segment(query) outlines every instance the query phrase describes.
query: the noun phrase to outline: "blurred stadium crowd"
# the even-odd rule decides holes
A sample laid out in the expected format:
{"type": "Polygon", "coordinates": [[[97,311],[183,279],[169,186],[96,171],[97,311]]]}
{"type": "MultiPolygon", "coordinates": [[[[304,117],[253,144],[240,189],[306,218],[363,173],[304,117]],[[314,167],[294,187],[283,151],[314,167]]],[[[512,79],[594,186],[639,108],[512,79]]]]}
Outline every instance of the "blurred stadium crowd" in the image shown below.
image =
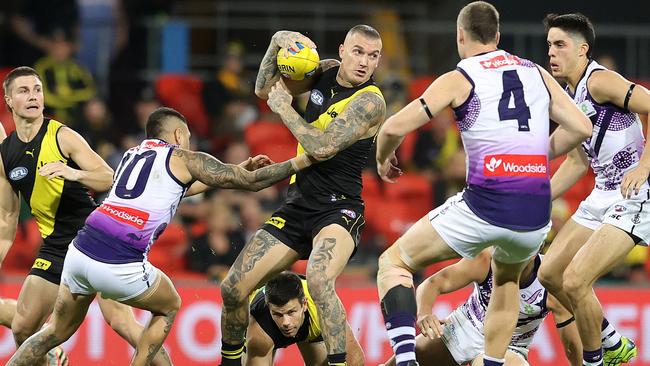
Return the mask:
{"type": "MultiPolygon", "coordinates": [[[[244,62],[249,45],[241,42],[228,43],[215,72],[209,78],[187,74],[158,74],[147,82],[138,77],[150,56],[145,46],[147,35],[140,20],[144,17],[174,16],[177,0],[13,0],[0,3],[0,79],[18,65],[32,65],[44,79],[46,113],[80,132],[97,152],[115,169],[124,150],[137,144],[144,136],[143,130],[147,115],[160,105],[176,108],[188,118],[195,148],[208,152],[229,163],[238,163],[255,154],[265,154],[278,162],[295,155],[296,141],[277,116],[253,93],[256,70],[244,62]]],[[[366,203],[366,226],[360,247],[340,281],[350,285],[374,283],[377,256],[411,224],[465,185],[465,156],[451,109],[406,138],[397,155],[405,173],[394,186],[384,183],[375,174],[374,160],[369,161],[364,177],[364,199],[366,203]]],[[[216,191],[183,201],[175,220],[156,243],[149,255],[150,261],[173,278],[180,275],[220,281],[244,244],[282,202],[288,182],[258,192],[216,191]]],[[[413,76],[406,65],[390,54],[392,33],[379,27],[384,37],[387,51],[376,77],[385,93],[390,111],[397,111],[409,101],[419,96],[436,76],[413,76]]],[[[36,224],[24,208],[16,240],[2,267],[4,271],[28,271],[41,241],[36,224]]],[[[648,283],[650,268],[647,248],[637,247],[622,266],[607,276],[607,280],[641,284],[648,283]]],[[[553,233],[557,232],[592,188],[594,179],[589,175],[553,205],[553,233]]],[[[13,129],[11,114],[1,107],[0,120],[9,133],[13,129]]],[[[600,63],[616,69],[615,60],[599,58],[600,63]]],[[[304,107],[306,100],[296,100],[297,105],[304,107]]]]}

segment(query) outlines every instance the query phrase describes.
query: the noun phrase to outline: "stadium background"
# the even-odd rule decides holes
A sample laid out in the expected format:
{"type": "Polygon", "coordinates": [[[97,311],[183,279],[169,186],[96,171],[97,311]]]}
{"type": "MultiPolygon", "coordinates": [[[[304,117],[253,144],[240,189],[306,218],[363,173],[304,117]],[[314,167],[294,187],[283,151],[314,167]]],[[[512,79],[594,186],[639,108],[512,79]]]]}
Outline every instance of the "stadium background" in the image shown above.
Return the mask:
{"type": "MultiPolygon", "coordinates": [[[[458,60],[455,44],[455,17],[466,1],[328,1],[88,0],[14,0],[0,2],[0,78],[17,65],[33,65],[44,77],[47,111],[80,132],[113,167],[124,150],[143,138],[143,124],[149,112],[161,104],[177,108],[189,118],[195,148],[207,151],[227,162],[238,163],[250,155],[264,153],[279,161],[293,156],[296,142],[277,117],[252,94],[256,69],[274,31],[286,28],[303,32],[316,41],[321,58],[334,58],[347,29],[357,23],[372,24],[383,34],[384,54],[376,76],[385,93],[392,113],[420,94],[438,74],[453,68],[458,60]]],[[[166,345],[177,365],[214,365],[218,362],[220,299],[217,285],[249,236],[282,201],[287,182],[257,193],[219,191],[183,201],[176,219],[151,251],[150,260],[172,277],[183,298],[183,306],[166,345]]],[[[397,154],[406,173],[395,186],[380,183],[371,162],[364,176],[364,197],[367,203],[367,224],[360,249],[336,285],[365,352],[368,366],[384,361],[390,352],[374,288],[377,255],[419,217],[461,188],[464,182],[464,153],[449,110],[408,137],[397,154]]],[[[493,2],[502,14],[501,47],[543,65],[547,64],[545,35],[541,20],[547,12],[582,11],[594,21],[597,35],[595,56],[600,62],[647,87],[650,80],[650,26],[647,20],[650,4],[638,1],[602,1],[526,2],[505,0],[493,2]]],[[[639,248],[599,284],[599,294],[609,320],[638,343],[639,356],[633,365],[650,365],[650,293],[648,289],[650,264],[646,248],[639,248]]],[[[66,344],[73,365],[122,365],[128,363],[129,349],[104,323],[97,308],[93,306],[81,331],[66,344]]],[[[40,242],[35,222],[24,209],[15,243],[2,267],[0,295],[15,298],[40,242]]],[[[532,365],[566,365],[550,318],[537,336],[531,359],[532,365]]],[[[594,184],[589,175],[553,206],[554,232],[559,229],[594,184]]],[[[443,316],[466,297],[468,290],[442,298],[435,308],[443,316]]],[[[15,348],[9,331],[0,330],[0,362],[5,362],[15,348]]],[[[294,349],[279,354],[277,365],[300,365],[294,349]]],[[[9,132],[14,129],[9,111],[0,107],[0,121],[9,132]]],[[[299,263],[294,270],[303,271],[305,263],[299,263]]],[[[433,266],[421,278],[441,267],[433,266]]],[[[298,109],[306,102],[297,98],[298,109]]]]}

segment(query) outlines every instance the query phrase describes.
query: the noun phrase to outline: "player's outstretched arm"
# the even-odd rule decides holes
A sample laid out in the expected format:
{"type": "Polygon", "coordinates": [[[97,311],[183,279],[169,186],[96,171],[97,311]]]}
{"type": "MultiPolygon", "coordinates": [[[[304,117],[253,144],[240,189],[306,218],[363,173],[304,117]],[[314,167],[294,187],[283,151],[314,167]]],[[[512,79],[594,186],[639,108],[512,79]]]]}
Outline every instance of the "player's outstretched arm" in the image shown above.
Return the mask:
{"type": "Polygon", "coordinates": [[[585,175],[589,167],[589,163],[586,154],[580,145],[567,154],[567,158],[560,166],[551,179],[551,189],[552,201],[561,196],[575,184],[579,179],[585,175]]]}
{"type": "Polygon", "coordinates": [[[19,197],[13,190],[9,182],[6,177],[1,159],[0,160],[0,264],[1,264],[9,250],[15,238],[16,231],[20,207],[19,197]]]}
{"type": "Polygon", "coordinates": [[[577,327],[573,320],[573,315],[565,308],[561,304],[555,297],[548,293],[547,306],[553,314],[564,349],[566,356],[569,361],[571,366],[582,366],[582,346],[577,327]]]}
{"type": "MultiPolygon", "coordinates": [[[[265,155],[258,155],[254,157],[250,157],[245,161],[237,165],[242,168],[251,171],[253,171],[261,168],[276,163],[265,155]]],[[[195,181],[185,193],[184,197],[188,197],[201,193],[213,188],[199,181],[195,181]]]]}
{"type": "Polygon", "coordinates": [[[271,109],[281,117],[284,123],[300,143],[306,152],[317,160],[326,160],[353,144],[373,127],[378,125],[385,119],[386,107],[383,97],[373,92],[364,92],[357,95],[347,106],[340,115],[333,119],[325,130],[321,130],[305,121],[295,110],[291,105],[292,97],[282,82],[278,82],[272,89],[269,95],[268,103],[271,109]]]}
{"type": "Polygon", "coordinates": [[[277,67],[277,57],[278,51],[282,48],[288,49],[292,48],[296,49],[295,43],[299,42],[310,48],[316,48],[316,44],[307,37],[298,32],[283,30],[275,33],[272,37],[268,48],[261,62],[257,76],[255,86],[255,93],[259,98],[266,99],[271,88],[280,78],[280,73],[277,67]]]}
{"type": "Polygon", "coordinates": [[[592,130],[592,125],[590,121],[582,111],[576,106],[574,102],[548,72],[541,67],[537,66],[550,93],[550,118],[560,125],[550,137],[549,159],[551,160],[567,153],[577,146],[583,141],[591,136],[592,130]]]}
{"type": "Polygon", "coordinates": [[[440,322],[432,313],[433,306],[438,296],[456,291],[464,287],[473,282],[482,282],[486,277],[489,271],[491,260],[491,249],[485,249],[472,260],[462,259],[458,262],[442,269],[422,282],[417,288],[416,293],[416,300],[418,312],[417,321],[423,335],[432,339],[442,335],[442,328],[440,322]]]}
{"type": "Polygon", "coordinates": [[[107,163],[94,151],[90,147],[83,137],[73,130],[67,127],[63,127],[58,131],[57,140],[63,155],[74,161],[79,167],[79,169],[74,169],[61,162],[54,162],[48,163],[39,169],[39,174],[50,179],[60,177],[72,181],[77,181],[94,191],[99,192],[107,191],[112,186],[113,171],[107,163]]]}
{"type": "Polygon", "coordinates": [[[311,159],[304,154],[286,161],[270,165],[254,171],[249,171],[239,165],[227,164],[206,153],[191,151],[177,148],[173,150],[172,172],[182,181],[187,182],[197,180],[212,187],[231,188],[253,191],[257,191],[270,186],[311,165],[311,159]],[[182,163],[179,169],[178,160],[182,163]]]}
{"type": "MultiPolygon", "coordinates": [[[[595,72],[589,79],[588,84],[589,92],[596,101],[600,103],[612,103],[622,108],[638,114],[645,115],[650,114],[650,92],[644,87],[640,85],[635,85],[617,73],[607,70],[595,72]]],[[[646,144],[637,167],[624,175],[621,185],[621,190],[624,197],[628,197],[634,193],[638,193],[640,188],[647,179],[650,172],[650,140],[646,137],[646,144]]],[[[648,133],[650,133],[650,127],[648,127],[648,133]]]]}
{"type": "Polygon", "coordinates": [[[251,317],[246,335],[246,352],[244,366],[273,366],[273,356],[274,344],[272,339],[264,332],[256,321],[255,318],[251,317]]]}

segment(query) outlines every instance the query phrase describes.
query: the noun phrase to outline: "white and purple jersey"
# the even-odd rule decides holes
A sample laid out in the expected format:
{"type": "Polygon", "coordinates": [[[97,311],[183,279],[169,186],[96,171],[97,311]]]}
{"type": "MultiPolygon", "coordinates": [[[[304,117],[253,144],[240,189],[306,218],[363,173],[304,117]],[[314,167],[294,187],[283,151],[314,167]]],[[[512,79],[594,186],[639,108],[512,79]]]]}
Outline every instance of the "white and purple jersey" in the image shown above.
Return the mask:
{"type": "MultiPolygon", "coordinates": [[[[591,59],[576,88],[576,92],[574,96],[567,87],[566,91],[582,111],[591,119],[593,126],[592,136],[582,144],[596,177],[595,188],[606,191],[619,190],[622,179],[625,173],[633,169],[638,165],[645,143],[641,122],[637,114],[619,107],[611,103],[598,104],[588,92],[587,83],[589,78],[595,71],[607,69],[591,59]]],[[[644,186],[647,188],[647,181],[644,186]]]]}
{"type": "MultiPolygon", "coordinates": [[[[538,254],[535,260],[533,271],[528,279],[524,280],[520,283],[520,309],[516,327],[514,331],[510,345],[515,347],[528,348],[532,342],[533,338],[549,311],[546,304],[548,294],[546,290],[539,281],[537,277],[537,273],[543,256],[538,254]]],[[[459,307],[461,312],[482,335],[487,310],[493,287],[492,271],[490,270],[486,278],[483,282],[474,284],[474,290],[466,302],[459,307]]]]}
{"type": "Polygon", "coordinates": [[[463,197],[470,208],[477,216],[493,225],[510,229],[529,231],[545,227],[550,219],[550,185],[548,163],[549,137],[549,112],[550,94],[536,64],[501,50],[497,50],[464,59],[458,63],[457,69],[472,83],[472,90],[467,100],[460,106],[454,109],[456,118],[467,156],[467,185],[463,197]]]}
{"type": "Polygon", "coordinates": [[[165,229],[172,218],[187,188],[182,182],[172,175],[169,166],[171,155],[176,146],[157,139],[149,139],[143,141],[140,145],[129,149],[124,155],[116,171],[112,188],[107,198],[87,219],[85,225],[79,232],[74,242],[75,247],[88,256],[101,262],[117,264],[143,261],[152,244],[165,229]]]}

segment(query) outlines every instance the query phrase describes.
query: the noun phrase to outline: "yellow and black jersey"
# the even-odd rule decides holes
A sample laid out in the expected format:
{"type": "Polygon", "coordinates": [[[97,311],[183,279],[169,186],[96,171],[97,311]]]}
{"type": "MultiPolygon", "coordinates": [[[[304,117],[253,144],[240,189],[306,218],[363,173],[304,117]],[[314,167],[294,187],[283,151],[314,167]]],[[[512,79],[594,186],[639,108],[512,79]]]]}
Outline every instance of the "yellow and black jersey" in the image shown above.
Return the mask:
{"type": "Polygon", "coordinates": [[[285,348],[293,344],[303,342],[319,342],[323,340],[316,306],[308,291],[306,280],[302,279],[302,284],[305,296],[307,300],[307,310],[305,316],[305,320],[294,338],[284,336],[273,320],[268,306],[266,302],[264,293],[265,287],[260,288],[253,293],[250,298],[250,313],[255,319],[262,329],[273,340],[275,348],[285,348]]]}
{"type": "MultiPolygon", "coordinates": [[[[338,153],[330,159],[319,163],[299,172],[291,178],[291,184],[289,190],[289,202],[302,198],[306,198],[310,201],[324,204],[349,199],[361,201],[362,179],[362,171],[366,165],[375,137],[373,136],[358,141],[338,153]]],[[[312,89],[305,113],[305,120],[321,130],[325,130],[328,126],[347,106],[349,102],[359,94],[365,92],[372,92],[384,97],[372,77],[365,83],[351,88],[341,86],[335,79],[340,67],[335,67],[328,70],[318,76],[312,89]]],[[[301,154],[305,150],[298,144],[297,154],[301,154]]]]}
{"type": "Polygon", "coordinates": [[[14,191],[20,194],[31,209],[31,213],[37,221],[40,233],[44,240],[43,247],[48,246],[65,250],[84,223],[87,216],[95,209],[96,205],[88,191],[82,184],[60,178],[49,179],[38,174],[38,169],[49,162],[60,161],[75,169],[79,168],[72,160],[63,156],[57,141],[57,133],[64,125],[57,121],[45,118],[36,136],[29,142],[24,142],[19,139],[15,131],[2,142],[0,148],[5,174],[14,191]]]}

